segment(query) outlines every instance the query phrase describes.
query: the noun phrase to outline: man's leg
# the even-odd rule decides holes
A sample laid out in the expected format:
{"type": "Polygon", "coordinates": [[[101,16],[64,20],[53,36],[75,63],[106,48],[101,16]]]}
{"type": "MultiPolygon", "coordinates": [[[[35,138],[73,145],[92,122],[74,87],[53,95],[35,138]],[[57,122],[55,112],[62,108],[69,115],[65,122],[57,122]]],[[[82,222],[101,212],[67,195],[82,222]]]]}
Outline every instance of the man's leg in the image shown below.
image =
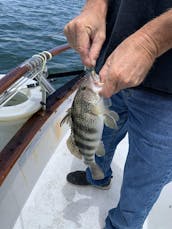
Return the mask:
{"type": "Polygon", "coordinates": [[[157,199],[164,185],[170,181],[172,176],[172,96],[165,97],[160,95],[156,95],[152,93],[139,90],[132,90],[132,96],[128,100],[129,117],[128,118],[129,149],[129,151],[125,167],[120,200],[117,207],[110,210],[106,222],[106,229],[141,229],[143,225],[144,221],[153,205],[157,199]]]}

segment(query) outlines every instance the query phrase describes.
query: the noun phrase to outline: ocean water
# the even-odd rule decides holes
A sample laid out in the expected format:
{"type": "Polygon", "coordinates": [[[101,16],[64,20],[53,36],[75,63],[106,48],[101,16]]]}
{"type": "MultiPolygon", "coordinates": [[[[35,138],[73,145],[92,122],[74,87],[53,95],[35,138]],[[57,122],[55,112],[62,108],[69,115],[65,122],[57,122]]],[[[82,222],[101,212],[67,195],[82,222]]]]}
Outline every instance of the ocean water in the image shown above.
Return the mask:
{"type": "MultiPolygon", "coordinates": [[[[0,0],[0,73],[6,73],[33,55],[45,50],[48,50],[67,42],[63,32],[65,24],[73,18],[78,15],[84,4],[85,0],[23,0],[0,0]]],[[[78,54],[75,51],[71,50],[53,58],[48,64],[49,72],[51,73],[82,69],[81,68],[83,67],[78,54]]]]}

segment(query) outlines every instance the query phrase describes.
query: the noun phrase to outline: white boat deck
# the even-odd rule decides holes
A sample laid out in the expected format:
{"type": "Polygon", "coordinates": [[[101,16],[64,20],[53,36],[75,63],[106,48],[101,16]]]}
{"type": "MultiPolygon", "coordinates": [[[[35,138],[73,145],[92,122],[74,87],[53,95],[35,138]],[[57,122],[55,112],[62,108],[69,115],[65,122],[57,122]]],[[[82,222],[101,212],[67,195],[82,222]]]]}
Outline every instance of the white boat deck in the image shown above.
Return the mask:
{"type": "MultiPolygon", "coordinates": [[[[110,190],[99,190],[92,187],[77,187],[66,182],[66,175],[68,172],[85,168],[85,165],[79,160],[73,157],[68,151],[65,143],[68,136],[67,134],[48,163],[34,188],[21,213],[13,229],[77,229],[79,228],[88,229],[92,228],[97,229],[102,229],[104,226],[104,222],[109,209],[115,206],[118,202],[122,176],[122,172],[127,150],[127,141],[125,138],[118,148],[113,163],[114,178],[112,181],[112,186],[110,190]],[[114,161],[119,161],[122,163],[118,164],[114,161]]],[[[159,201],[150,214],[149,219],[144,225],[144,229],[172,229],[172,224],[171,216],[172,214],[172,201],[169,201],[170,197],[169,193],[172,187],[168,185],[164,193],[162,193],[162,200],[159,201]]]]}

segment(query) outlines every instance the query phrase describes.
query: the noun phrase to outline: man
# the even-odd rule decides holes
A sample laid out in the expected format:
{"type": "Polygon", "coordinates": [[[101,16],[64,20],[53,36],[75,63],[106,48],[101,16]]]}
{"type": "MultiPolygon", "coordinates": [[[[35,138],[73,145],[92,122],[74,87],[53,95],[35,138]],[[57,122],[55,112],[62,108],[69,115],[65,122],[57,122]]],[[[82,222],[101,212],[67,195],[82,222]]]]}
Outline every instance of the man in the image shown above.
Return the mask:
{"type": "Polygon", "coordinates": [[[89,169],[85,171],[76,171],[68,174],[67,179],[70,182],[77,185],[90,185],[105,189],[109,188],[112,176],[112,171],[110,166],[114,153],[115,148],[128,131],[129,139],[129,150],[125,166],[120,200],[117,207],[110,210],[106,219],[106,229],[141,229],[146,218],[150,210],[157,199],[162,189],[172,178],[172,49],[172,9],[172,0],[147,0],[143,1],[131,0],[87,0],[87,1],[80,15],[67,24],[64,31],[70,45],[80,54],[83,64],[89,67],[96,65],[96,71],[99,73],[101,80],[104,84],[101,95],[105,97],[111,97],[113,103],[112,108],[119,114],[120,118],[118,123],[119,131],[110,130],[105,128],[103,137],[106,153],[104,157],[95,158],[97,162],[104,171],[105,177],[103,180],[93,180],[89,169]]]}

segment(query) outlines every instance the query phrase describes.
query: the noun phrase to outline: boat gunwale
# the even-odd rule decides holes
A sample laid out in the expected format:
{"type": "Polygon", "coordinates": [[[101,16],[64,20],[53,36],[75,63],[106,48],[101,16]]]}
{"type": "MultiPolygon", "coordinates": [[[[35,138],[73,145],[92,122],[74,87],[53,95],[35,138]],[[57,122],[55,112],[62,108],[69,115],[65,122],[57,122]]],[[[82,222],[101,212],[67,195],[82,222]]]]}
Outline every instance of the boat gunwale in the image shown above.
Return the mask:
{"type": "Polygon", "coordinates": [[[47,108],[45,112],[41,109],[32,116],[22,127],[9,142],[0,153],[0,184],[1,186],[3,182],[15,164],[18,159],[26,149],[29,145],[34,137],[40,129],[46,122],[48,119],[58,108],[78,87],[82,81],[83,76],[84,72],[83,73],[77,76],[64,85],[58,89],[51,95],[47,98],[47,108]]]}

